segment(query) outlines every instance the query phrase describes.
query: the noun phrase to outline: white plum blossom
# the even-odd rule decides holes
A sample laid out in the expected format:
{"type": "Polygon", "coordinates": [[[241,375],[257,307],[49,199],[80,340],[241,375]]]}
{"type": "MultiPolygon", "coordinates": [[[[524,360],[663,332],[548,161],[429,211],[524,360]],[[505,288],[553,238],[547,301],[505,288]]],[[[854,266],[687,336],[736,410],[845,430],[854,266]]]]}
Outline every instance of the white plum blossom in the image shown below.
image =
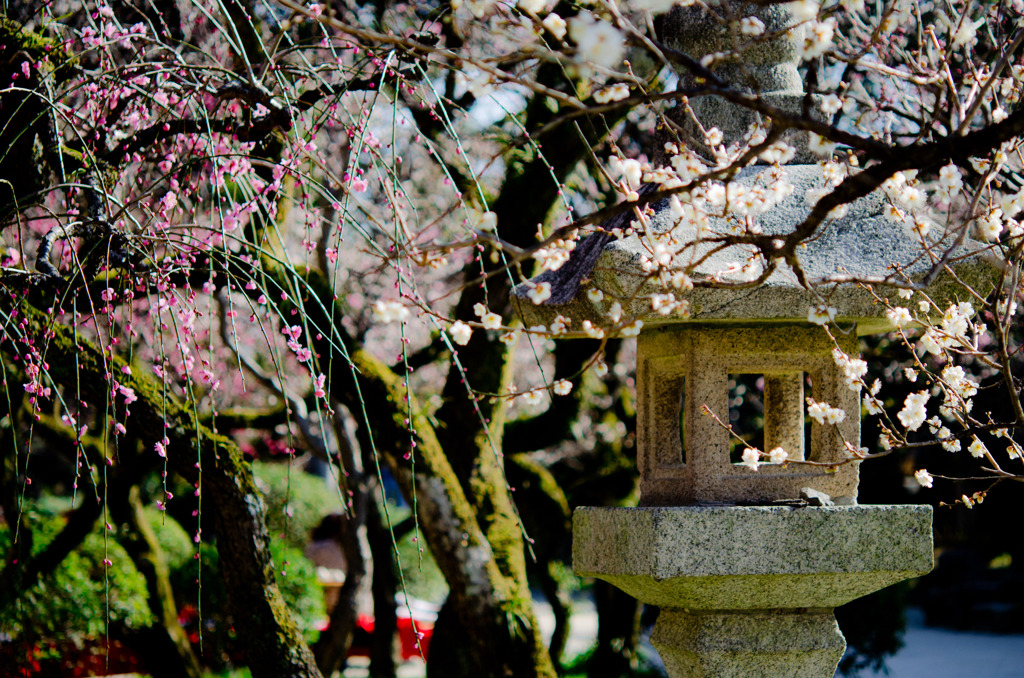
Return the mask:
{"type": "Polygon", "coordinates": [[[596,103],[603,104],[615,101],[619,101],[629,97],[629,90],[628,86],[622,83],[616,83],[616,84],[606,87],[594,93],[594,99],[596,103]]]}
{"type": "Polygon", "coordinates": [[[904,187],[898,197],[901,204],[909,210],[918,210],[923,209],[926,205],[926,193],[917,187],[908,185],[904,187]]]}
{"type": "Polygon", "coordinates": [[[588,320],[583,320],[581,327],[584,333],[589,337],[595,339],[600,339],[604,338],[605,334],[604,330],[595,326],[588,320]]]}
{"type": "Polygon", "coordinates": [[[587,11],[583,11],[569,20],[569,35],[576,44],[578,57],[583,61],[607,68],[612,68],[620,65],[625,52],[625,38],[619,30],[608,22],[597,18],[591,13],[587,11]]]}
{"type": "Polygon", "coordinates": [[[843,369],[845,381],[848,387],[852,390],[858,390],[860,386],[860,380],[867,372],[868,367],[866,361],[856,358],[852,358],[837,348],[832,352],[835,363],[843,369]]]}
{"type": "Polygon", "coordinates": [[[409,310],[403,305],[396,301],[390,301],[378,300],[373,307],[373,314],[375,319],[383,323],[390,323],[396,321],[402,321],[408,318],[410,314],[409,310]]]}
{"type": "Polygon", "coordinates": [[[998,316],[1002,318],[1009,318],[1015,315],[1018,309],[1018,305],[1015,300],[1001,299],[996,303],[996,311],[998,316]]]}
{"type": "Polygon", "coordinates": [[[563,379],[558,381],[553,384],[553,390],[556,395],[564,396],[569,394],[572,389],[572,385],[570,381],[563,379]]]}
{"type": "Polygon", "coordinates": [[[823,96],[820,103],[820,107],[823,112],[828,115],[833,115],[843,108],[844,101],[840,97],[833,93],[831,93],[823,96]]]}
{"type": "Polygon", "coordinates": [[[542,303],[551,297],[551,285],[548,281],[531,285],[527,295],[531,302],[538,305],[542,303]]]}
{"type": "Polygon", "coordinates": [[[977,27],[985,22],[983,18],[976,23],[971,20],[969,16],[964,16],[952,36],[952,42],[954,47],[967,46],[973,45],[976,41],[977,27]]]}
{"type": "Polygon", "coordinates": [[[970,302],[959,302],[949,306],[945,312],[942,319],[942,327],[945,332],[951,336],[960,338],[965,337],[970,327],[970,319],[974,316],[975,312],[970,302]]]}
{"type": "Polygon", "coordinates": [[[818,305],[810,308],[808,314],[808,321],[818,325],[824,325],[835,319],[837,313],[837,309],[823,305],[818,305]]]}
{"type": "Polygon", "coordinates": [[[556,39],[561,40],[566,36],[567,30],[567,23],[561,16],[556,13],[549,13],[541,23],[543,27],[549,31],[556,39]]]}
{"type": "Polygon", "coordinates": [[[904,406],[897,415],[898,419],[908,431],[915,431],[924,423],[927,417],[925,407],[929,399],[929,394],[925,391],[910,394],[905,398],[904,406]]]}
{"type": "Polygon", "coordinates": [[[961,451],[961,443],[959,439],[953,438],[951,430],[945,426],[940,426],[932,432],[942,441],[941,446],[947,451],[955,453],[961,451]]]}
{"type": "Polygon", "coordinates": [[[881,401],[870,395],[865,395],[863,401],[865,409],[872,415],[876,415],[881,414],[883,410],[881,401]]]}
{"type": "Polygon", "coordinates": [[[795,157],[796,149],[791,145],[782,141],[777,141],[766,148],[759,156],[766,162],[781,165],[787,164],[795,157]]]}
{"type": "Polygon", "coordinates": [[[671,292],[666,294],[653,294],[650,299],[651,309],[662,315],[670,315],[676,307],[676,300],[671,292]]]}
{"type": "Polygon", "coordinates": [[[981,458],[988,454],[988,448],[975,436],[974,436],[971,443],[968,447],[968,451],[972,457],[981,458]]]}
{"type": "Polygon", "coordinates": [[[834,18],[830,18],[823,21],[809,21],[804,35],[800,35],[800,31],[794,31],[795,40],[802,59],[806,60],[818,57],[831,47],[834,35],[836,23],[834,18]]]}
{"type": "Polygon", "coordinates": [[[634,189],[640,186],[642,178],[642,167],[638,160],[632,159],[627,159],[620,162],[621,174],[622,178],[626,181],[627,185],[634,189]]]}
{"type": "Polygon", "coordinates": [[[812,398],[807,398],[807,411],[808,415],[817,422],[822,425],[826,424],[833,425],[840,423],[845,419],[845,411],[839,408],[832,407],[827,403],[814,401],[812,398]]]}
{"type": "Polygon", "coordinates": [[[531,390],[518,397],[526,404],[532,406],[540,404],[544,395],[539,391],[531,390]]]}
{"type": "Polygon", "coordinates": [[[482,317],[481,320],[482,324],[485,329],[493,330],[501,328],[502,323],[502,318],[498,313],[489,312],[482,317]]]}
{"type": "MultiPolygon", "coordinates": [[[[808,148],[813,152],[819,155],[826,156],[831,156],[835,149],[836,145],[835,143],[820,136],[815,133],[810,133],[808,137],[808,148]]],[[[816,198],[813,202],[817,202],[816,198]]],[[[817,198],[820,199],[820,194],[817,198]]]]}
{"type": "Polygon", "coordinates": [[[914,474],[915,479],[920,486],[927,488],[931,488],[933,485],[933,477],[926,469],[920,469],[914,474]]]}
{"type": "Polygon", "coordinates": [[[950,339],[934,328],[930,328],[919,340],[920,345],[927,352],[934,355],[938,355],[942,353],[943,348],[948,346],[952,343],[950,339]]]}
{"type": "Polygon", "coordinates": [[[999,207],[1002,211],[1005,217],[1009,219],[1015,216],[1024,209],[1024,189],[1014,194],[1008,194],[1000,198],[999,207]]]}
{"type": "Polygon", "coordinates": [[[544,10],[547,4],[547,0],[518,0],[517,5],[521,10],[533,13],[538,14],[544,10]]]}
{"type": "Polygon", "coordinates": [[[496,230],[497,216],[493,211],[487,211],[482,214],[476,226],[479,230],[486,232],[493,232],[496,230]]]}
{"type": "Polygon", "coordinates": [[[740,20],[740,32],[744,35],[757,36],[763,34],[765,30],[764,22],[756,17],[748,16],[740,20]]]}
{"type": "Polygon", "coordinates": [[[603,300],[604,296],[603,291],[597,288],[593,288],[587,289],[587,296],[590,301],[594,303],[597,303],[603,300]]]}
{"type": "Polygon", "coordinates": [[[465,0],[465,6],[468,8],[475,18],[479,19],[484,17],[492,8],[496,4],[498,0],[465,0]]]}
{"type": "Polygon", "coordinates": [[[639,335],[644,323],[640,320],[636,320],[622,328],[620,333],[622,337],[634,337],[639,335]]]}
{"type": "Polygon", "coordinates": [[[820,10],[820,2],[813,0],[796,0],[798,1],[788,3],[787,7],[790,11],[793,18],[797,22],[803,22],[817,17],[820,10]]]}
{"type": "Polygon", "coordinates": [[[1012,459],[1024,458],[1024,449],[1014,441],[1011,440],[1006,450],[1009,458],[1012,459]]]}
{"type": "Polygon", "coordinates": [[[540,266],[542,271],[551,271],[558,270],[570,257],[570,251],[564,248],[551,247],[549,248],[540,248],[535,251],[533,256],[540,266]]]}
{"type": "Polygon", "coordinates": [[[994,241],[998,239],[1004,228],[1001,209],[997,208],[988,211],[988,213],[976,221],[976,230],[979,238],[988,241],[994,241]]]}
{"type": "Polygon", "coordinates": [[[905,307],[894,307],[886,310],[886,317],[898,328],[902,328],[911,323],[913,319],[909,310],[905,307]]]}
{"type": "Polygon", "coordinates": [[[768,454],[770,463],[777,464],[783,464],[788,458],[788,453],[781,447],[777,447],[768,452],[768,454]]]}
{"type": "Polygon", "coordinates": [[[453,323],[449,328],[449,334],[454,342],[459,345],[465,346],[469,342],[473,330],[469,325],[460,320],[453,323]]]}
{"type": "Polygon", "coordinates": [[[755,471],[757,471],[760,464],[760,453],[756,449],[748,447],[742,452],[742,460],[739,465],[748,467],[755,471]]]}
{"type": "Polygon", "coordinates": [[[968,378],[963,367],[959,366],[946,366],[942,372],[942,379],[957,396],[964,400],[973,397],[977,392],[977,388],[978,384],[968,378]]]}
{"type": "Polygon", "coordinates": [[[963,186],[962,174],[960,168],[953,164],[949,164],[941,168],[939,172],[939,184],[941,188],[949,194],[954,194],[960,191],[963,186]]]}

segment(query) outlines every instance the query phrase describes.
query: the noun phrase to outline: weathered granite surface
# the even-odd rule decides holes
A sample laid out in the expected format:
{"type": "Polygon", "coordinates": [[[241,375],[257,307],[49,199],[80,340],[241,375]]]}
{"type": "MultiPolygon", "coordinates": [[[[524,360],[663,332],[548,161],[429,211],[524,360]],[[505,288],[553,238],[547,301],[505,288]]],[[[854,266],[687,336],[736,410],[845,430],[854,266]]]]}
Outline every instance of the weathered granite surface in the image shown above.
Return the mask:
{"type": "Polygon", "coordinates": [[[650,639],[662,658],[669,676],[691,678],[804,678],[833,676],[847,646],[831,611],[796,612],[781,610],[744,613],[696,613],[674,609],[663,609],[650,639]]]}
{"type": "Polygon", "coordinates": [[[830,678],[843,654],[846,644],[833,616],[834,607],[901,580],[928,572],[933,566],[931,506],[780,507],[687,507],[655,508],[588,507],[575,510],[573,518],[573,567],[577,575],[604,579],[642,601],[662,608],[651,639],[672,678],[830,678]]]}
{"type": "MultiPolygon", "coordinates": [[[[714,74],[737,90],[757,92],[764,103],[791,114],[802,114],[804,99],[803,81],[797,67],[798,57],[794,42],[788,39],[757,40],[730,30],[727,24],[707,12],[700,4],[687,7],[676,7],[663,16],[662,32],[668,45],[690,55],[722,54],[709,68],[714,74]]],[[[690,99],[688,103],[705,128],[718,127],[728,141],[738,139],[757,123],[769,128],[771,123],[752,110],[719,97],[704,96],[690,99]]],[[[749,16],[758,17],[764,24],[766,33],[772,34],[783,30],[792,23],[789,8],[782,4],[765,6],[752,3],[731,3],[729,9],[736,20],[749,16]]],[[[687,111],[678,106],[667,114],[680,125],[689,147],[708,157],[712,157],[701,133],[687,111]]],[[[807,149],[807,133],[790,129],[781,137],[797,149],[796,162],[813,163],[818,159],[807,149]]],[[[692,84],[684,71],[681,76],[683,86],[692,84]]],[[[822,119],[821,111],[814,106],[811,114],[822,119]]],[[[794,29],[802,36],[805,28],[794,29]]]]}
{"type": "MultiPolygon", "coordinates": [[[[736,502],[761,503],[798,498],[803,487],[825,493],[840,502],[856,503],[859,462],[851,461],[844,440],[856,444],[860,437],[860,391],[849,389],[833,360],[832,351],[836,345],[823,328],[811,324],[763,326],[720,326],[694,323],[643,330],[638,340],[637,367],[637,457],[641,480],[641,505],[667,506],[706,502],[736,502]],[[730,433],[704,410],[705,406],[722,421],[729,421],[729,374],[763,374],[764,378],[765,453],[780,445],[793,461],[814,461],[824,465],[762,463],[757,470],[729,461],[730,433]],[[814,399],[846,411],[846,418],[836,426],[811,423],[809,439],[805,440],[804,374],[810,375],[814,399]]],[[[849,355],[858,353],[858,340],[853,332],[836,334],[836,341],[849,355]]]]}
{"type": "Polygon", "coordinates": [[[907,578],[927,573],[933,566],[931,506],[886,506],[784,507],[666,507],[658,508],[580,507],[573,514],[573,568],[578,575],[604,579],[648,604],[691,610],[730,610],[832,608],[907,578]]]}
{"type": "MultiPolygon", "coordinates": [[[[814,294],[800,286],[794,272],[783,264],[760,286],[748,289],[699,287],[675,295],[689,301],[691,317],[664,316],[651,309],[650,295],[666,291],[642,266],[642,258],[651,257],[655,246],[648,235],[637,234],[606,244],[590,274],[591,285],[583,287],[570,303],[559,305],[533,305],[526,296],[527,284],[516,287],[514,300],[526,326],[551,323],[558,314],[574,320],[569,331],[578,337],[582,319],[600,326],[608,324],[606,313],[612,302],[620,302],[626,316],[642,318],[645,327],[686,322],[724,322],[757,319],[764,322],[806,321],[809,308],[820,302],[814,294]],[[604,291],[604,300],[594,303],[585,295],[590,286],[604,291]]],[[[843,279],[882,280],[889,276],[892,281],[919,280],[932,268],[932,258],[896,224],[883,214],[884,197],[877,192],[853,202],[844,218],[832,220],[796,254],[808,281],[826,282],[843,279]]],[[[696,229],[686,224],[674,225],[666,203],[658,203],[649,229],[656,234],[670,231],[682,245],[676,250],[676,265],[681,268],[694,261],[690,275],[695,281],[718,280],[726,284],[743,282],[734,274],[721,274],[733,264],[744,264],[755,252],[751,246],[732,246],[713,253],[718,243],[698,240],[696,229]]],[[[825,182],[819,165],[789,165],[784,167],[786,178],[796,190],[755,221],[764,234],[785,236],[805,219],[811,208],[805,197],[808,189],[820,188],[825,182]]],[[[870,292],[857,284],[849,283],[822,287],[840,322],[855,324],[860,335],[889,331],[894,328],[870,292]]],[[[997,273],[980,243],[968,240],[959,249],[950,266],[961,281],[983,292],[992,288],[997,273]]],[[[944,270],[928,286],[924,292],[941,306],[967,297],[962,285],[944,270]]],[[[712,219],[702,237],[731,232],[739,217],[712,219]]],[[[755,186],[766,168],[755,166],[740,170],[735,180],[745,186],[755,186]]],[[[895,289],[876,284],[877,293],[895,299],[895,289]]],[[[558,278],[550,272],[534,278],[535,283],[558,278]]]]}

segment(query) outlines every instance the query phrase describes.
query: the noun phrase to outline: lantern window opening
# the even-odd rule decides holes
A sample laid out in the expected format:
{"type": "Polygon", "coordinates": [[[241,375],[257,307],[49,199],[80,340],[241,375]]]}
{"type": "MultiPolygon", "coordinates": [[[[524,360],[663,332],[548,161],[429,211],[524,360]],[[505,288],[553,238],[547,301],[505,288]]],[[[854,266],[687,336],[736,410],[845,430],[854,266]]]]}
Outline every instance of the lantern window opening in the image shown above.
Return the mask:
{"type": "Polygon", "coordinates": [[[765,411],[764,398],[765,375],[756,373],[728,373],[728,423],[732,432],[729,438],[729,463],[738,464],[742,462],[742,455],[747,446],[766,451],[764,444],[765,411]]]}
{"type": "Polygon", "coordinates": [[[809,448],[809,441],[813,440],[813,422],[806,411],[806,397],[812,394],[813,382],[809,371],[776,373],[736,372],[727,373],[729,421],[732,432],[729,437],[729,462],[735,466],[742,465],[744,450],[751,446],[765,453],[761,463],[774,465],[768,457],[771,451],[780,446],[786,452],[788,461],[801,461],[815,456],[809,448]]]}

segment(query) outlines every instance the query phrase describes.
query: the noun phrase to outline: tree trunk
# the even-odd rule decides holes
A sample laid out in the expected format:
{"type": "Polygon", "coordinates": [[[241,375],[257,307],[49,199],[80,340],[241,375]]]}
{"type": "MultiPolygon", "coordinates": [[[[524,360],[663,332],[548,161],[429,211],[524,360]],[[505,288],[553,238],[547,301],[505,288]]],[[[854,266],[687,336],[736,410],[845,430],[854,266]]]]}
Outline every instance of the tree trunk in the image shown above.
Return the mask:
{"type": "Polygon", "coordinates": [[[368,507],[367,532],[373,562],[372,589],[374,617],[374,633],[371,640],[370,659],[370,678],[394,678],[397,670],[396,653],[396,642],[397,624],[396,597],[398,590],[397,565],[391,535],[383,519],[382,512],[376,502],[370,502],[368,507]]]}
{"type": "Polygon", "coordinates": [[[633,673],[636,663],[636,649],[639,632],[640,605],[637,600],[604,581],[596,580],[594,584],[594,598],[598,616],[598,636],[596,649],[588,664],[588,678],[629,678],[633,673]]]}
{"type": "Polygon", "coordinates": [[[199,678],[202,672],[199,662],[179,621],[169,577],[169,569],[162,549],[145,516],[138,486],[133,486],[125,493],[122,488],[109,494],[111,516],[120,524],[119,541],[147,582],[148,604],[155,622],[151,627],[125,633],[124,639],[142,658],[148,672],[155,678],[199,678]]]}
{"type": "Polygon", "coordinates": [[[264,519],[265,507],[249,466],[233,441],[206,428],[195,419],[195,412],[168,394],[161,384],[140,369],[129,375],[121,369],[128,365],[118,357],[105,357],[94,345],[75,335],[73,328],[52,322],[51,317],[25,303],[19,306],[27,321],[25,329],[47,346],[46,358],[50,365],[49,376],[59,386],[78,392],[83,400],[101,403],[109,398],[108,374],[117,373],[121,384],[135,391],[137,400],[131,404],[131,416],[124,421],[128,434],[140,440],[146,453],[166,437],[168,466],[196,487],[203,499],[202,510],[211,512],[229,605],[253,678],[321,678],[312,654],[292,620],[275,581],[269,548],[269,537],[264,519]]]}

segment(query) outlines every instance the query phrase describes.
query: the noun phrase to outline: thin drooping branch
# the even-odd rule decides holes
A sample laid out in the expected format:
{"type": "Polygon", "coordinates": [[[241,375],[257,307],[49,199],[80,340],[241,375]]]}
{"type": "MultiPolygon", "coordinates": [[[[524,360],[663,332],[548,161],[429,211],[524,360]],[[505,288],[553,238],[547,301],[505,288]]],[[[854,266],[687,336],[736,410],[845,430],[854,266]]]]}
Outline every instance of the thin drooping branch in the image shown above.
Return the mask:
{"type": "Polygon", "coordinates": [[[48,376],[56,385],[79,392],[82,398],[102,403],[110,397],[107,366],[120,375],[120,383],[136,395],[125,423],[128,434],[140,440],[145,450],[155,449],[157,442],[164,446],[169,467],[195,486],[198,493],[217,498],[202,504],[212,515],[221,562],[231,566],[223,568],[225,588],[254,677],[321,678],[313,657],[294,624],[275,581],[262,500],[250,470],[234,442],[199,423],[193,408],[170,395],[161,383],[150,375],[121,369],[128,365],[119,357],[105,357],[99,349],[50,316],[24,303],[20,308],[26,319],[26,329],[41,347],[50,366],[48,376]]]}

